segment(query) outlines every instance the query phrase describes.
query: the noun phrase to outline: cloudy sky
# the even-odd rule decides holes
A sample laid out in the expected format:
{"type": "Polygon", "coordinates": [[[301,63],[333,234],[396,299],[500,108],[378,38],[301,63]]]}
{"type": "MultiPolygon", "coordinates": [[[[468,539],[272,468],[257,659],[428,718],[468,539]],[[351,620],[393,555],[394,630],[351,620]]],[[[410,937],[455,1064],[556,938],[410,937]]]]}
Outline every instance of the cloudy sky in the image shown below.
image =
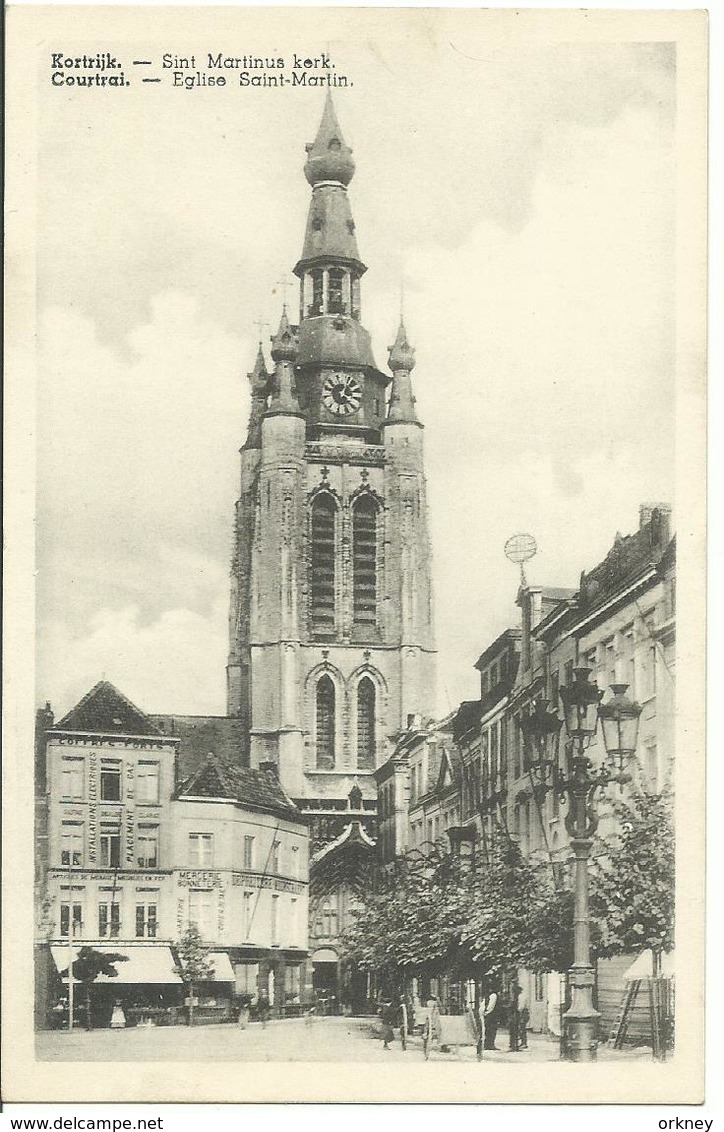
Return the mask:
{"type": "MultiPolygon", "coordinates": [[[[527,573],[537,583],[570,586],[604,555],[616,532],[636,529],[640,501],[673,501],[675,122],[676,57],[672,44],[536,44],[454,32],[431,12],[396,16],[395,35],[307,43],[299,10],[296,31],[255,33],[248,12],[226,10],[223,43],[210,13],[192,36],[169,37],[173,13],[159,9],[124,49],[129,57],[159,58],[162,51],[274,54],[326,48],[355,85],[336,94],[337,115],[358,163],[350,194],[362,256],[370,268],[363,282],[363,315],[382,365],[395,332],[404,280],[406,320],[418,356],[415,383],[427,454],[440,660],[439,712],[475,693],[474,659],[498,632],[515,622],[517,571],[503,556],[503,543],[515,531],[531,531],[540,548],[527,573]],[[229,42],[229,21],[238,20],[238,37],[229,42]]],[[[226,621],[233,507],[259,318],[273,325],[280,315],[279,281],[298,259],[310,192],[303,177],[304,145],[316,132],[325,92],[296,89],[241,91],[232,76],[227,90],[180,92],[164,82],[110,95],[46,88],[41,101],[38,296],[40,335],[37,549],[38,629],[37,699],[63,711],[104,674],[147,710],[208,713],[225,711],[226,621]]]]}

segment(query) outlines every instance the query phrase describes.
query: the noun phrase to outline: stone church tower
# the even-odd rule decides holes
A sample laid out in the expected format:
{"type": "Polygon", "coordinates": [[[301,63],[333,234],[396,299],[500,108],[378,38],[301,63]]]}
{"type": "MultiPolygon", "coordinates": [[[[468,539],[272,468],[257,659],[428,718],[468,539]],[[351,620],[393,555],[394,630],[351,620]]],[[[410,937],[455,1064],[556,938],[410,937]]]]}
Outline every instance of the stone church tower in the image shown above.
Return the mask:
{"type": "Polygon", "coordinates": [[[299,281],[299,324],[292,326],[285,307],[271,349],[273,372],[268,374],[261,346],[252,372],[250,424],[241,453],[240,497],[237,503],[231,587],[228,713],[247,720],[251,766],[274,761],[285,790],[314,816],[316,844],[335,836],[352,817],[374,819],[376,794],[373,770],[384,758],[386,738],[406,725],[409,715],[431,712],[435,702],[435,657],[430,546],[423,461],[423,427],[417,418],[411,380],[415,357],[402,323],[389,353],[390,375],[378,369],[362,320],[361,283],[366,267],[360,258],[347,189],[356,168],[328,96],[316,141],[308,146],[304,171],[312,193],[302,253],[293,271],[299,281]]]}

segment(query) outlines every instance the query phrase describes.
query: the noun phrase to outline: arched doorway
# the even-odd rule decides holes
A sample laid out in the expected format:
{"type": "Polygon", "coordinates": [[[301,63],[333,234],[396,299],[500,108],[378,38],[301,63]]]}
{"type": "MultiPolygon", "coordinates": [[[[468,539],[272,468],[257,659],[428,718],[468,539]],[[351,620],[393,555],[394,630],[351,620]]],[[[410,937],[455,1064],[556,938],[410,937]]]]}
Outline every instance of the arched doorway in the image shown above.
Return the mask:
{"type": "Polygon", "coordinates": [[[331,948],[318,948],[312,955],[312,981],[316,1011],[319,1014],[338,1014],[340,1010],[339,981],[339,965],[338,956],[335,950],[331,948]]]}

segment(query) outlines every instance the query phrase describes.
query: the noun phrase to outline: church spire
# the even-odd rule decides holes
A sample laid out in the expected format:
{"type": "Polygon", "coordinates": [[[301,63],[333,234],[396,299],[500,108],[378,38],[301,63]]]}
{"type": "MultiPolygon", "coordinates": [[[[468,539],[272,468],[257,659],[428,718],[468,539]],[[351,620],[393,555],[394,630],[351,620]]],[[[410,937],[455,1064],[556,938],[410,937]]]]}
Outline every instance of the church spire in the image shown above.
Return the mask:
{"type": "Polygon", "coordinates": [[[313,189],[301,257],[293,270],[301,282],[301,319],[326,315],[347,315],[359,320],[359,279],[367,269],[360,259],[347,189],[355,168],[350,147],[345,143],[331,98],[328,94],[316,139],[306,147],[307,157],[304,169],[306,178],[313,189]]]}
{"type": "Polygon", "coordinates": [[[261,444],[261,421],[265,411],[268,391],[269,375],[267,371],[261,343],[260,341],[253,370],[246,375],[251,387],[251,403],[247,438],[243,448],[250,449],[259,448],[261,444]]]}
{"type": "Polygon", "coordinates": [[[346,187],[354,175],[355,167],[351,148],[346,145],[337,118],[330,90],[328,90],[322,118],[315,141],[306,145],[307,157],[305,165],[305,177],[314,188],[321,182],[334,182],[346,187]]]}
{"type": "Polygon", "coordinates": [[[271,356],[275,364],[272,394],[266,416],[281,415],[302,416],[297,396],[294,375],[294,364],[297,354],[297,339],[288,319],[286,305],[284,305],[277,334],[272,338],[271,356]]]}
{"type": "Polygon", "coordinates": [[[415,398],[412,391],[411,372],[415,365],[415,350],[409,345],[402,315],[394,344],[389,349],[389,366],[393,373],[393,380],[386,424],[397,423],[412,423],[419,424],[415,407],[415,398]]]}

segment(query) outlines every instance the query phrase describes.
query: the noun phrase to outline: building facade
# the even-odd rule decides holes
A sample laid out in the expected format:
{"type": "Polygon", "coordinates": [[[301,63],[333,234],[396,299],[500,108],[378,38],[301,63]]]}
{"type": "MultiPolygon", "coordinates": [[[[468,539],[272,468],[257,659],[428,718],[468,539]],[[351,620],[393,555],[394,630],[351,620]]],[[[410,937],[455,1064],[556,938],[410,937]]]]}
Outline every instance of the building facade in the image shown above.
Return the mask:
{"type": "MultiPolygon", "coordinates": [[[[184,739],[199,731],[187,719],[184,735],[169,734],[107,681],[101,681],[55,725],[47,708],[41,723],[38,746],[45,753],[38,779],[38,841],[42,875],[37,878],[39,909],[38,953],[40,1024],[46,1023],[54,1001],[62,999],[69,966],[84,945],[102,953],[123,954],[115,980],[101,975],[93,987],[93,1024],[108,1024],[116,999],[122,1004],[128,1020],[176,1020],[185,1003],[175,948],[190,923],[200,930],[214,976],[198,991],[201,1017],[228,1018],[233,1002],[266,994],[276,1013],[292,1013],[311,997],[307,952],[309,824],[282,789],[274,768],[248,769],[210,752],[202,761],[184,739]]],[[[234,740],[223,720],[203,719],[205,738],[234,740]]]]}
{"type": "MultiPolygon", "coordinates": [[[[638,530],[629,536],[618,535],[605,559],[582,576],[577,590],[524,585],[519,589],[520,626],[505,631],[485,649],[475,665],[481,676],[481,698],[463,702],[449,723],[449,738],[441,744],[435,725],[399,734],[392,756],[377,770],[381,860],[389,863],[397,854],[416,848],[425,853],[443,832],[451,849],[467,837],[484,861],[498,838],[512,838],[525,854],[551,864],[558,883],[567,884],[571,851],[565,825],[565,807],[554,790],[541,791],[528,761],[521,720],[543,699],[562,716],[558,689],[572,681],[574,667],[586,666],[607,700],[613,683],[628,684],[628,694],[642,705],[637,752],[631,768],[633,790],[659,795],[674,790],[674,764],[676,561],[668,507],[642,505],[638,530]]],[[[565,979],[556,974],[542,975],[519,971],[529,1001],[532,1029],[558,1035],[566,994],[565,979]]],[[[624,973],[636,956],[626,955],[598,963],[596,992],[603,1036],[607,1036],[620,1007],[624,973]]],[[[599,834],[605,839],[617,830],[611,794],[604,792],[598,802],[599,834]]],[[[603,760],[601,729],[589,750],[594,761],[603,760]]],[[[451,983],[439,986],[452,1003],[460,999],[461,991],[451,983]]],[[[567,737],[561,729],[558,758],[565,765],[567,737]]]]}

